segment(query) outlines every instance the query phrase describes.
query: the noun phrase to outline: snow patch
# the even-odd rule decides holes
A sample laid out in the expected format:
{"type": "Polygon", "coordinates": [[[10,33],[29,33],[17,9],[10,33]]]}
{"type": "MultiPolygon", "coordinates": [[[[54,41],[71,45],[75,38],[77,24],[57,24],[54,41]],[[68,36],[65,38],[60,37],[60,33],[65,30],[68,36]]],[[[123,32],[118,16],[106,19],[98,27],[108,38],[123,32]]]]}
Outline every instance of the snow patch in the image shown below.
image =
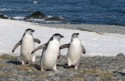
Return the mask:
{"type": "MultiPolygon", "coordinates": [[[[81,33],[80,34],[79,37],[81,40],[83,45],[86,49],[87,53],[86,52],[85,56],[93,56],[97,55],[102,56],[114,56],[118,54],[119,53],[124,53],[125,55],[125,35],[119,34],[110,34],[112,33],[99,34],[94,32],[82,31],[78,30],[74,30],[59,28],[54,28],[46,27],[35,24],[29,22],[19,21],[12,20],[0,19],[0,36],[1,34],[0,41],[0,53],[8,54],[12,54],[11,51],[13,47],[21,38],[25,30],[25,29],[30,28],[34,29],[35,31],[33,35],[35,38],[39,38],[41,40],[41,44],[40,45],[45,43],[48,41],[51,36],[55,33],[59,33],[63,35],[64,35],[64,37],[61,41],[61,45],[70,42],[72,33],[77,32],[81,33]]],[[[19,55],[20,53],[20,47],[13,53],[19,55]]],[[[67,52],[67,50],[63,50],[61,51],[64,56],[67,52]]],[[[41,54],[41,51],[39,51],[35,53],[39,54],[37,55],[41,54]]],[[[39,46],[39,44],[36,44],[36,47],[39,46]]]]}

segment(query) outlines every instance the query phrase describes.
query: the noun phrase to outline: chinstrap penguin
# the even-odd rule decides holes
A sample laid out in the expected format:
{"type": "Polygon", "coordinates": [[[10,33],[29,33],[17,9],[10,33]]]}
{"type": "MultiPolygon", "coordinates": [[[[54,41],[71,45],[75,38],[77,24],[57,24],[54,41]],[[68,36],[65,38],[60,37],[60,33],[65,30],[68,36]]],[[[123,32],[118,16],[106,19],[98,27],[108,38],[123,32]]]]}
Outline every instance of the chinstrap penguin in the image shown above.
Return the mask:
{"type": "Polygon", "coordinates": [[[34,50],[35,46],[34,42],[36,42],[40,44],[40,40],[36,38],[33,38],[33,35],[32,35],[35,30],[29,28],[27,29],[26,29],[21,39],[18,43],[17,42],[12,50],[13,53],[15,51],[17,47],[21,45],[20,54],[21,52],[20,56],[22,60],[22,65],[27,64],[30,62],[35,62],[36,55],[35,54],[31,54],[32,50],[34,50]]]}
{"type": "Polygon", "coordinates": [[[77,69],[80,61],[80,59],[82,55],[82,53],[85,54],[86,52],[86,51],[82,44],[81,43],[80,39],[78,37],[79,33],[73,33],[72,35],[71,42],[67,44],[65,44],[61,46],[60,45],[60,49],[68,48],[68,52],[66,58],[67,56],[68,66],[72,66],[76,69],[77,69]]]}
{"type": "Polygon", "coordinates": [[[48,69],[52,70],[57,71],[56,67],[58,56],[59,58],[60,49],[59,51],[60,43],[60,39],[64,37],[65,36],[60,35],[62,34],[57,33],[55,34],[50,38],[48,42],[38,47],[32,51],[32,53],[36,52],[38,50],[43,49],[40,62],[41,64],[41,71],[45,70],[43,69],[48,69]]]}

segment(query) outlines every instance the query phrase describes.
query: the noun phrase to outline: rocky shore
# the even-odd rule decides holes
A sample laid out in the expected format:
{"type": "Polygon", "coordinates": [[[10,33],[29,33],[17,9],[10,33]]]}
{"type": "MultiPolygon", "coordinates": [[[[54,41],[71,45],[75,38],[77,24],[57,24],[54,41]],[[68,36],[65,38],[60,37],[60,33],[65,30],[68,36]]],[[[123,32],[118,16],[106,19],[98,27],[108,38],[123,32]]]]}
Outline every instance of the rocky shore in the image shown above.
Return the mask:
{"type": "Polygon", "coordinates": [[[125,28],[125,26],[111,25],[104,25],[90,24],[41,24],[42,26],[46,26],[52,28],[52,27],[55,28],[59,28],[72,29],[77,30],[75,29],[83,31],[95,32],[100,34],[107,33],[120,34],[125,34],[125,30],[124,32],[125,28]]]}
{"type": "Polygon", "coordinates": [[[65,56],[61,56],[61,57],[58,61],[57,67],[58,71],[57,72],[51,71],[45,71],[41,72],[40,70],[39,61],[39,57],[37,57],[37,60],[35,64],[23,65],[22,66],[19,60],[21,59],[17,56],[12,56],[5,54],[1,55],[0,58],[0,81],[124,81],[125,79],[125,56],[121,53],[116,56],[112,57],[107,57],[101,56],[103,57],[98,56],[90,57],[82,57],[80,62],[80,66],[79,66],[78,70],[72,69],[74,68],[69,68],[66,64],[66,60],[65,56]]]}
{"type": "Polygon", "coordinates": [[[6,15],[0,13],[0,19],[5,19],[18,20],[26,21],[31,22],[42,23],[46,23],[42,21],[51,21],[64,22],[62,23],[66,22],[63,18],[55,16],[48,16],[43,13],[44,12],[38,11],[36,11],[32,13],[31,14],[21,18],[17,17],[10,17],[6,15]]]}

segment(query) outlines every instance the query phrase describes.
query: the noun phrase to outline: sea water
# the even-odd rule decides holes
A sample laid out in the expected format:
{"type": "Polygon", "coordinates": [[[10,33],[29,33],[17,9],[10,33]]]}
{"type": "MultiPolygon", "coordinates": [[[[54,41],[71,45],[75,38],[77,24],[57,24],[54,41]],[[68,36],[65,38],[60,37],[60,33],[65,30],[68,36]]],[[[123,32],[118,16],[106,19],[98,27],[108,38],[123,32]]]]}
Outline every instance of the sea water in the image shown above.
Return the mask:
{"type": "Polygon", "coordinates": [[[69,22],[71,23],[78,24],[100,24],[117,25],[125,25],[125,0],[0,0],[0,13],[8,16],[18,18],[18,17],[21,18],[31,14],[32,13],[36,11],[40,11],[44,13],[45,15],[50,16],[55,16],[63,18],[69,22]]]}

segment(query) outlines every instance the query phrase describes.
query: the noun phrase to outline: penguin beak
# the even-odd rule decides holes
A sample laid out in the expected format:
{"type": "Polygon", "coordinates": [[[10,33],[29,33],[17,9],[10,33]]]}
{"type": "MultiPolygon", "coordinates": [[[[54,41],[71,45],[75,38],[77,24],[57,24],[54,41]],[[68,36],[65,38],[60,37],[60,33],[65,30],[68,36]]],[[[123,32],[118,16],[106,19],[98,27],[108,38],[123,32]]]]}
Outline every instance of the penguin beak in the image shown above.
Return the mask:
{"type": "Polygon", "coordinates": [[[76,33],[76,35],[79,35],[79,33],[76,33]]]}
{"type": "Polygon", "coordinates": [[[35,32],[35,30],[32,30],[32,32],[35,32]]]}
{"type": "Polygon", "coordinates": [[[64,36],[60,35],[61,38],[64,38],[64,36]]]}

